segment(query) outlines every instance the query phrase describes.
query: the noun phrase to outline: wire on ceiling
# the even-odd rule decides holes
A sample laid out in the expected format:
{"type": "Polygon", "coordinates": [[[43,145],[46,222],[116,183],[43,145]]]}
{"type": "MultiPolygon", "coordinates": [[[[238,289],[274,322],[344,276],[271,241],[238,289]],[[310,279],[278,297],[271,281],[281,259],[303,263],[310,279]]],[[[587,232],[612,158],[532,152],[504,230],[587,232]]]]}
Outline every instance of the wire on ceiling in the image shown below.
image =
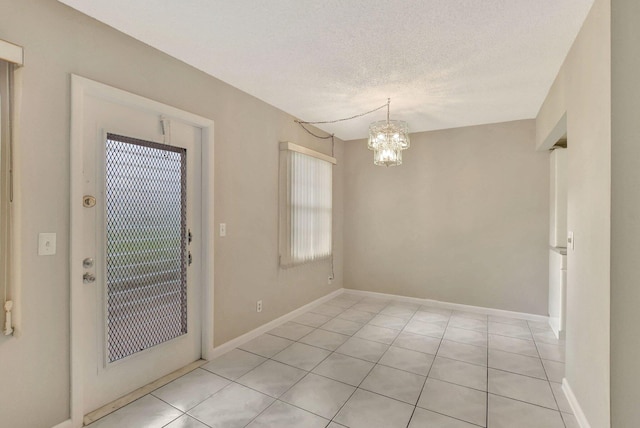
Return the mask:
{"type": "Polygon", "coordinates": [[[384,108],[388,108],[390,104],[390,97],[386,103],[378,107],[366,112],[348,117],[339,119],[324,121],[302,121],[297,119],[293,120],[300,125],[305,131],[311,135],[316,138],[325,140],[330,139],[332,140],[332,156],[334,156],[334,152],[335,140],[334,141],[335,134],[330,134],[326,136],[320,136],[308,129],[305,125],[331,124],[350,120],[358,118],[380,110],[384,108]]]}

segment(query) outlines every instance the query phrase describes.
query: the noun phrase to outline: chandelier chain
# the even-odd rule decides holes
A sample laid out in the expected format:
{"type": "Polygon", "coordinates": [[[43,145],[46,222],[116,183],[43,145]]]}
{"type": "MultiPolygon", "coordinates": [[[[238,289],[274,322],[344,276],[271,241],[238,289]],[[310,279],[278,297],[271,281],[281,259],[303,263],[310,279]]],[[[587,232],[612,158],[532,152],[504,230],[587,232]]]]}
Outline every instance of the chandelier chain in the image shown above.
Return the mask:
{"type": "Polygon", "coordinates": [[[387,105],[387,123],[391,122],[390,121],[390,98],[388,98],[387,105]]]}

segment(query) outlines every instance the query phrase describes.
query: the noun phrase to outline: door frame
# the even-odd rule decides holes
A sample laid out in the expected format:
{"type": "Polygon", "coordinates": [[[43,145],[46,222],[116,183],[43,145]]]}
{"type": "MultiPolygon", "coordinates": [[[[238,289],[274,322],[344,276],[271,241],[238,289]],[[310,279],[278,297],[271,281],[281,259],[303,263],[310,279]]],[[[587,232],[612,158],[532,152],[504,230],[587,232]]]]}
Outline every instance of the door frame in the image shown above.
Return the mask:
{"type": "Polygon", "coordinates": [[[71,380],[70,408],[72,427],[82,428],[84,415],[83,396],[83,374],[84,362],[81,330],[83,275],[82,261],[85,255],[81,253],[82,234],[73,227],[82,219],[82,207],[84,100],[88,97],[93,97],[130,107],[157,113],[159,121],[161,115],[168,119],[174,119],[198,128],[202,130],[201,185],[202,217],[202,267],[201,278],[202,296],[201,319],[202,324],[201,345],[201,358],[207,360],[213,357],[214,336],[214,274],[214,239],[215,235],[214,208],[214,121],[141,96],[73,74],[71,78],[70,176],[70,256],[69,260],[70,280],[70,363],[71,380]]]}
{"type": "MultiPolygon", "coordinates": [[[[565,110],[544,139],[536,147],[536,152],[548,152],[557,142],[563,138],[570,139],[568,132],[567,111],[565,110]]],[[[558,322],[554,322],[553,318],[549,316],[548,323],[552,329],[555,336],[559,339],[563,334],[566,340],[567,322],[567,316],[566,312],[567,302],[568,280],[569,270],[568,268],[570,259],[569,255],[570,251],[566,253],[566,264],[565,269],[567,273],[567,280],[565,281],[564,288],[560,286],[561,291],[560,318],[558,322]]],[[[549,310],[549,301],[552,295],[549,294],[547,307],[549,310]]],[[[551,266],[549,265],[547,270],[551,275],[551,266]]],[[[549,280],[548,288],[550,292],[551,284],[549,280]]],[[[569,156],[568,150],[566,155],[569,156]]],[[[569,225],[566,226],[569,230],[569,225]]]]}

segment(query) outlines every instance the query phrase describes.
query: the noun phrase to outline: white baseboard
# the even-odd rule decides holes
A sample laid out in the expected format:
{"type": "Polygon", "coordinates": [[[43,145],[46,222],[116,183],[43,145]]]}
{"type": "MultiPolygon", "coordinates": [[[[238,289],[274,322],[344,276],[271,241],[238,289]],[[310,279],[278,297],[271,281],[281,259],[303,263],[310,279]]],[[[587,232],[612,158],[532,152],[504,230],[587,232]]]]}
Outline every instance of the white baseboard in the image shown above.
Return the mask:
{"type": "Polygon", "coordinates": [[[73,428],[72,420],[71,419],[67,419],[69,420],[64,421],[59,424],[58,424],[51,428],[73,428]]]}
{"type": "Polygon", "coordinates": [[[548,317],[546,316],[512,311],[452,303],[434,300],[403,296],[359,290],[345,289],[344,293],[355,295],[394,300],[432,306],[447,309],[471,312],[482,314],[506,317],[519,318],[531,321],[548,323],[548,317]]]}
{"type": "Polygon", "coordinates": [[[564,393],[573,411],[575,417],[580,427],[581,428],[591,428],[591,427],[581,407],[570,386],[566,378],[563,378],[562,387],[564,393]]]}
{"type": "Polygon", "coordinates": [[[539,322],[548,322],[548,317],[546,316],[525,313],[466,305],[419,298],[410,297],[381,293],[366,291],[347,289],[343,288],[335,291],[293,311],[269,322],[251,331],[214,348],[210,358],[212,359],[224,354],[248,342],[253,339],[286,322],[291,320],[317,306],[342,294],[379,298],[397,301],[416,303],[423,305],[430,305],[447,309],[471,312],[490,315],[519,318],[539,322]]]}
{"type": "MultiPolygon", "coordinates": [[[[342,294],[378,298],[403,302],[408,302],[454,310],[464,311],[490,315],[519,318],[539,322],[548,322],[549,317],[538,315],[504,310],[451,303],[433,300],[374,292],[341,288],[290,312],[240,336],[214,348],[209,357],[213,359],[230,351],[275,328],[284,323],[293,319],[315,307],[320,305],[342,294]]],[[[591,428],[568,384],[564,378],[563,388],[581,428],[591,428]]],[[[73,428],[72,420],[69,419],[51,428],[73,428]]]]}
{"type": "Polygon", "coordinates": [[[238,347],[284,323],[293,319],[315,307],[344,293],[344,289],[339,289],[297,309],[267,323],[236,338],[214,348],[211,356],[209,357],[212,359],[217,357],[238,347]]]}

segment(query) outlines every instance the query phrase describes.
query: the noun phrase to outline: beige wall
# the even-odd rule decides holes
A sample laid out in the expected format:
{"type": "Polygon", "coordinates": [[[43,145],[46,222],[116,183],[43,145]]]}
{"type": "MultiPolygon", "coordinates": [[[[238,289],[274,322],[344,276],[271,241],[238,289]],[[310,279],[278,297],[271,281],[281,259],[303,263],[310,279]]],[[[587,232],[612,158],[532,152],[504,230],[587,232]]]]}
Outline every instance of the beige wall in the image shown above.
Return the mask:
{"type": "Polygon", "coordinates": [[[293,123],[292,117],[260,101],[52,0],[0,0],[0,37],[25,47],[25,58],[20,147],[21,158],[16,168],[22,183],[17,195],[22,199],[20,236],[22,267],[19,338],[0,338],[0,425],[13,428],[49,428],[69,417],[69,170],[70,73],[75,73],[213,119],[215,123],[215,222],[227,222],[228,236],[215,241],[215,344],[220,344],[330,292],[342,287],[342,142],[336,143],[335,194],[336,279],[331,287],[326,284],[331,265],[325,262],[282,271],[277,268],[277,191],[278,141],[287,140],[330,153],[330,144],[315,140],[293,123]],[[58,233],[58,254],[51,257],[37,257],[37,232],[58,233]],[[264,309],[259,315],[255,311],[255,301],[263,299],[264,309]]]}
{"type": "Polygon", "coordinates": [[[610,403],[609,351],[610,329],[610,252],[611,144],[611,51],[610,2],[605,0],[596,1],[567,57],[559,75],[538,116],[538,143],[546,138],[544,132],[548,132],[566,111],[567,118],[568,160],[568,230],[574,232],[575,250],[568,252],[568,270],[566,350],[566,378],[592,428],[610,427],[609,413],[610,403]],[[564,109],[558,100],[564,100],[564,109]]]}
{"type": "Polygon", "coordinates": [[[640,71],[640,52],[637,41],[640,37],[638,18],[640,14],[640,3],[636,0],[613,0],[612,5],[612,155],[611,296],[611,422],[614,428],[638,426],[640,419],[640,407],[637,402],[640,395],[640,336],[637,331],[640,324],[640,288],[638,284],[640,276],[640,181],[640,145],[638,139],[640,132],[640,82],[638,78],[640,71]]]}
{"type": "Polygon", "coordinates": [[[566,112],[565,87],[565,67],[562,67],[555,79],[541,107],[536,120],[536,150],[547,150],[557,142],[562,135],[558,135],[559,131],[563,133],[566,132],[566,121],[562,120],[566,112]]]}
{"type": "Polygon", "coordinates": [[[534,151],[535,122],[530,120],[412,134],[411,148],[405,152],[402,167],[381,168],[373,165],[372,152],[367,150],[365,141],[345,142],[345,287],[546,315],[548,285],[549,155],[534,151]]]}

